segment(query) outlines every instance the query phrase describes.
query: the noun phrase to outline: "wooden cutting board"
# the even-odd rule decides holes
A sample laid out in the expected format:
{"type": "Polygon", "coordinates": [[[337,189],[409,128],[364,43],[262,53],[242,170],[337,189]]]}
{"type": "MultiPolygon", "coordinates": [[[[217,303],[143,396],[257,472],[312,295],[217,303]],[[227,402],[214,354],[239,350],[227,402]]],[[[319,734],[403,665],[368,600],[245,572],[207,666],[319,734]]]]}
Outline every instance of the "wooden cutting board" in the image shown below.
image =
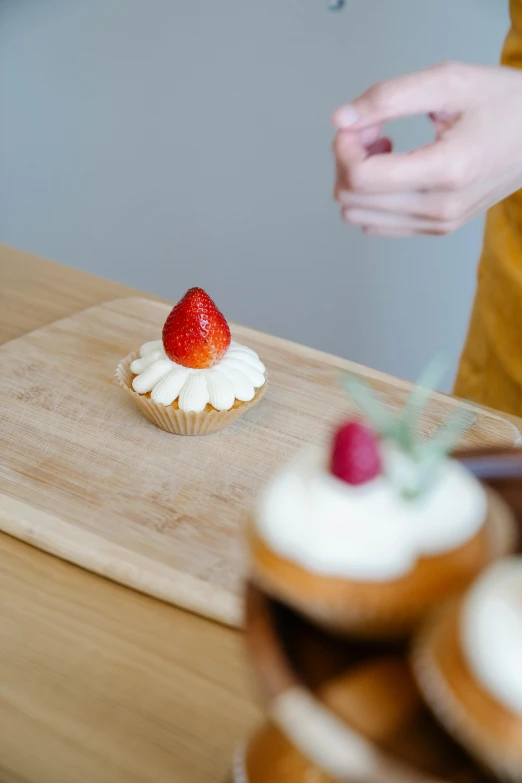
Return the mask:
{"type": "MultiPolygon", "coordinates": [[[[233,626],[242,624],[242,582],[247,569],[240,524],[265,481],[304,444],[324,442],[334,422],[350,414],[350,405],[337,384],[340,370],[359,373],[382,391],[392,406],[401,405],[409,385],[338,358],[242,327],[233,327],[233,337],[258,350],[270,373],[270,384],[263,401],[226,430],[211,436],[187,438],[167,434],[150,424],[113,379],[117,361],[147,340],[157,339],[170,308],[152,300],[135,298],[115,300],[83,311],[0,347],[0,529],[26,542],[135,589],[233,626]]],[[[488,412],[478,412],[476,421],[461,445],[516,445],[520,436],[514,425],[488,412]]],[[[422,430],[429,433],[455,405],[465,405],[438,394],[423,419],[422,430]]]]}

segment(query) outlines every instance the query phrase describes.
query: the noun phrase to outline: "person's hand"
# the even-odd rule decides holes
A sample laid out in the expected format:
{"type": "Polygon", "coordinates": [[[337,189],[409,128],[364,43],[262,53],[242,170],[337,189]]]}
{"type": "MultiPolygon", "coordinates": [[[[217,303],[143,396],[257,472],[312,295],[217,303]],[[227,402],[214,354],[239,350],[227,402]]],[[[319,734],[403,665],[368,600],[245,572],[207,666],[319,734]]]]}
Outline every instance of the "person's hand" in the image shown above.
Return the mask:
{"type": "Polygon", "coordinates": [[[338,131],[333,144],[337,171],[334,195],[341,205],[343,219],[349,224],[361,227],[368,234],[399,237],[426,234],[448,234],[522,186],[522,71],[503,67],[490,67],[453,63],[445,63],[424,71],[377,84],[351,103],[334,112],[332,119],[338,131]],[[382,136],[382,126],[387,121],[417,114],[427,114],[434,124],[436,137],[433,143],[405,154],[393,153],[390,140],[382,136]]]}

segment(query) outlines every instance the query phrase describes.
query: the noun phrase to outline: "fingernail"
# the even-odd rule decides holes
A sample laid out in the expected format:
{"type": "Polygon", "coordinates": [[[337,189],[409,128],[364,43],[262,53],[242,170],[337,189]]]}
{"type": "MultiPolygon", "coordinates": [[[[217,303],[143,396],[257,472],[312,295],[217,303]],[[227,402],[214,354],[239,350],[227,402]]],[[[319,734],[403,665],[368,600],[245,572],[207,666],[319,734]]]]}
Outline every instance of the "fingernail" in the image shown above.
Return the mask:
{"type": "Polygon", "coordinates": [[[345,105],[334,112],[332,116],[332,121],[335,126],[340,129],[348,128],[354,125],[359,118],[358,115],[353,106],[349,105],[345,105]]]}

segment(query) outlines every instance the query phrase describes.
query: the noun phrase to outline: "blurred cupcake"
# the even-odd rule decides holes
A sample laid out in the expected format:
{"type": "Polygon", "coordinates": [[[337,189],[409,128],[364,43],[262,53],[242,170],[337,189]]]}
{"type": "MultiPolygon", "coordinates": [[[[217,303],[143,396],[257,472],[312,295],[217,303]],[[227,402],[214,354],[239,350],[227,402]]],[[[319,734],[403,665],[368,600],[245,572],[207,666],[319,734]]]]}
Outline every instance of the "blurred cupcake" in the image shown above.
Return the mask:
{"type": "Polygon", "coordinates": [[[490,562],[511,550],[514,540],[513,517],[498,497],[487,490],[459,463],[446,456],[470,421],[452,419],[426,442],[415,437],[417,418],[428,395],[419,387],[397,418],[380,405],[371,392],[352,380],[348,388],[371,419],[374,429],[353,420],[340,427],[328,448],[307,450],[276,476],[264,493],[252,519],[249,532],[253,577],[264,590],[324,627],[337,632],[369,637],[404,636],[440,601],[465,589],[490,562]]]}
{"type": "Polygon", "coordinates": [[[478,760],[501,778],[518,783],[522,780],[522,558],[508,558],[491,566],[460,600],[453,602],[432,618],[420,632],[413,654],[413,665],[419,686],[428,703],[451,734],[478,760]]]}
{"type": "Polygon", "coordinates": [[[164,325],[161,339],[143,344],[138,354],[132,353],[119,363],[116,373],[119,382],[150,421],[166,431],[183,435],[199,435],[212,433],[222,429],[240,416],[261,399],[266,388],[266,370],[255,351],[231,340],[229,325],[210,297],[201,288],[191,288],[172,310],[164,325]]]}
{"type": "MultiPolygon", "coordinates": [[[[301,711],[292,713],[296,723],[304,728],[294,732],[278,724],[277,715],[262,727],[236,752],[232,783],[332,783],[336,780],[357,779],[356,773],[361,772],[356,753],[350,758],[350,738],[357,737],[356,746],[359,750],[362,744],[368,752],[368,772],[376,772],[371,767],[373,755],[382,772],[390,772],[379,754],[380,747],[387,745],[418,718],[422,703],[406,661],[401,658],[383,657],[363,663],[323,685],[318,694],[319,718],[315,713],[313,702],[304,699],[301,711]],[[335,772],[341,763],[352,768],[352,776],[340,778],[335,772]],[[342,762],[335,748],[340,743],[348,755],[342,754],[342,762]],[[348,734],[339,734],[339,727],[347,726],[348,734]],[[287,734],[295,736],[293,741],[287,734]]],[[[271,711],[278,713],[277,705],[271,711]]],[[[398,769],[394,763],[393,772],[398,769]]]]}

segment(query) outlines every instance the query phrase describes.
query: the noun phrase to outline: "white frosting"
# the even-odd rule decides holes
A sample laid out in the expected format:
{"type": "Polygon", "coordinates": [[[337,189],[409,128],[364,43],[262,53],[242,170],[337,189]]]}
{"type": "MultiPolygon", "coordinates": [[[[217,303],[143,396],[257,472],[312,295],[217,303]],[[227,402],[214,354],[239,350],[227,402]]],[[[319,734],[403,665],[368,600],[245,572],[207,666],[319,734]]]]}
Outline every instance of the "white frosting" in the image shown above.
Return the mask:
{"type": "Polygon", "coordinates": [[[253,399],[257,389],[265,384],[265,367],[254,350],[232,341],[226,353],[218,363],[207,369],[193,369],[181,366],[168,358],[164,350],[162,340],[145,343],[140,349],[140,358],[132,362],[130,369],[136,375],[132,384],[135,391],[141,394],[151,392],[151,398],[157,403],[170,406],[177,398],[179,408],[186,412],[201,412],[209,402],[215,409],[225,411],[231,409],[236,399],[245,403],[253,399]]]}
{"type": "MultiPolygon", "coordinates": [[[[327,469],[327,456],[325,452],[309,448],[275,478],[262,497],[257,516],[257,532],[275,552],[309,570],[331,576],[367,581],[385,582],[403,576],[413,569],[419,557],[440,554],[457,548],[472,538],[484,523],[487,507],[486,495],[480,483],[459,463],[448,459],[441,464],[432,488],[417,501],[400,498],[384,475],[362,485],[351,486],[333,476],[327,469]]],[[[385,455],[387,464],[403,466],[404,457],[388,450],[385,455]]]]}
{"type": "Polygon", "coordinates": [[[487,691],[508,709],[522,717],[522,558],[511,557],[492,565],[478,580],[468,593],[463,604],[461,626],[461,643],[464,655],[472,672],[487,691]]]}

